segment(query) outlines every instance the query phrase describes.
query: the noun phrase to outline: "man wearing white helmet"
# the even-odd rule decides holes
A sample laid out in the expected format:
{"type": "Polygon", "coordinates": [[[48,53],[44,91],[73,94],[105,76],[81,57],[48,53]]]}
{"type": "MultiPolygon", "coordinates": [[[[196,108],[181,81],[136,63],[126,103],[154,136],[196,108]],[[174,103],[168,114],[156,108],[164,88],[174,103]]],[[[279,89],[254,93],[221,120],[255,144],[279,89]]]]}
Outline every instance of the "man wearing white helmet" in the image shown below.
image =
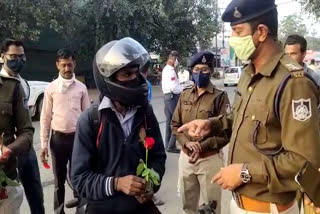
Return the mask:
{"type": "Polygon", "coordinates": [[[109,42],[100,49],[95,56],[93,63],[93,69],[95,81],[102,98],[100,103],[97,107],[93,106],[82,114],[79,120],[75,138],[72,162],[72,169],[71,176],[73,184],[80,195],[88,200],[86,213],[110,213],[114,214],[131,213],[147,214],[160,212],[151,200],[153,193],[159,189],[159,185],[154,184],[152,190],[146,193],[146,179],[136,176],[137,168],[141,160],[146,161],[145,137],[153,138],[155,143],[153,148],[149,148],[147,165],[159,174],[159,184],[164,173],[166,156],[158,123],[152,109],[147,100],[148,88],[145,78],[141,75],[140,70],[149,59],[147,51],[136,41],[130,38],[125,38],[120,40],[109,42]],[[95,128],[95,113],[99,116],[98,129],[95,128]]]}

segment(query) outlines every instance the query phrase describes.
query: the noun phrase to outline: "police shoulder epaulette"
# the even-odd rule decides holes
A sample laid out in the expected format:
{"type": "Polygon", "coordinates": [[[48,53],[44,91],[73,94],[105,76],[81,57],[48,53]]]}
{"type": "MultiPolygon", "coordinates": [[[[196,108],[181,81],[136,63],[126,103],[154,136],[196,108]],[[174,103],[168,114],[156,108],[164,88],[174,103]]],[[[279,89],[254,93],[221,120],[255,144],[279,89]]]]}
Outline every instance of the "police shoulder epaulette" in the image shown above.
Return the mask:
{"type": "Polygon", "coordinates": [[[290,73],[292,78],[300,78],[305,76],[305,71],[301,70],[303,71],[293,71],[290,73]]]}
{"type": "Polygon", "coordinates": [[[302,66],[286,55],[284,55],[280,60],[280,61],[286,68],[289,72],[302,71],[304,70],[302,66]]]}

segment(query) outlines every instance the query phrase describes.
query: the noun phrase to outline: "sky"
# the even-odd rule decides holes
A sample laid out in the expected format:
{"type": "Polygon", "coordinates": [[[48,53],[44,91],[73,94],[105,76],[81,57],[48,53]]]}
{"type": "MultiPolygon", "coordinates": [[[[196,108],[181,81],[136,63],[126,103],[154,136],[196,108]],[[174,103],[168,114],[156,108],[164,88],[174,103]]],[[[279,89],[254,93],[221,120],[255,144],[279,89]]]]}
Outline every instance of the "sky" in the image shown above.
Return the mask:
{"type": "MultiPolygon", "coordinates": [[[[278,5],[278,9],[279,23],[286,16],[290,15],[295,14],[301,15],[304,19],[304,21],[308,29],[309,34],[313,31],[314,31],[318,32],[317,36],[320,37],[320,32],[317,30],[320,29],[320,22],[316,23],[316,22],[311,16],[311,15],[304,11],[299,3],[295,0],[277,0],[274,2],[278,5]]],[[[232,1],[230,0],[218,0],[219,2],[219,8],[222,8],[220,12],[223,12],[225,7],[232,1]]]]}

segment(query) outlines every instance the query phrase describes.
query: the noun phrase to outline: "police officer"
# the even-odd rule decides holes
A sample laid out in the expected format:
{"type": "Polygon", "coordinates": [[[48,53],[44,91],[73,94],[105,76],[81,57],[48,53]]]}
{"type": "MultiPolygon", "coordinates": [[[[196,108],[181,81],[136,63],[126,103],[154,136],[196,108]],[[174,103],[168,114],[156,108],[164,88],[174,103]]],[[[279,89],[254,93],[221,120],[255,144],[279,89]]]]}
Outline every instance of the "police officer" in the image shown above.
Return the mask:
{"type": "Polygon", "coordinates": [[[183,90],[182,86],[181,86],[175,69],[176,69],[179,63],[178,60],[178,52],[172,51],[169,55],[167,62],[167,64],[164,68],[162,72],[162,89],[164,96],[164,111],[166,118],[166,123],[165,144],[167,152],[176,153],[180,152],[176,146],[176,137],[172,133],[171,126],[171,122],[180,94],[183,90]]]}
{"type": "MultiPolygon", "coordinates": [[[[88,200],[87,213],[92,214],[100,213],[121,214],[145,214],[160,213],[152,201],[153,190],[146,194],[146,181],[135,175],[140,159],[145,160],[146,153],[143,142],[146,136],[154,138],[155,146],[148,151],[148,167],[158,172],[161,180],[164,173],[166,156],[159,126],[156,118],[147,100],[148,88],[145,78],[140,73],[141,68],[149,58],[147,51],[136,41],[130,38],[124,38],[117,41],[112,41],[103,46],[97,53],[94,59],[93,65],[94,77],[99,91],[103,97],[95,113],[93,107],[83,113],[80,118],[77,126],[72,157],[71,179],[78,193],[88,200]],[[94,121],[96,114],[100,114],[98,128],[97,130],[94,121]]],[[[158,190],[159,186],[154,185],[154,193],[158,190]]]]}
{"type": "MultiPolygon", "coordinates": [[[[2,56],[4,63],[0,73],[0,141],[1,147],[0,164],[0,168],[3,168],[6,175],[8,177],[12,180],[18,180],[17,167],[17,158],[27,154],[31,147],[34,130],[31,121],[29,114],[28,105],[25,101],[25,95],[22,87],[18,79],[10,76],[9,73],[12,73],[23,68],[25,59],[25,57],[22,44],[18,42],[13,42],[4,49],[2,56]]],[[[19,211],[23,198],[23,190],[21,186],[6,186],[5,191],[1,190],[2,193],[6,192],[7,198],[2,194],[1,193],[0,206],[0,213],[21,213],[19,211]]],[[[2,183],[2,186],[7,184],[2,183]]]]}
{"type": "MultiPolygon", "coordinates": [[[[298,187],[294,180],[295,176],[307,160],[311,161],[318,168],[320,164],[319,126],[317,106],[319,102],[318,97],[319,92],[315,83],[303,72],[303,68],[287,56],[277,40],[278,23],[276,6],[273,0],[258,1],[254,0],[233,0],[228,6],[222,16],[223,21],[231,22],[232,36],[229,42],[239,59],[244,61],[252,60],[246,67],[239,82],[233,106],[234,115],[233,128],[230,144],[228,166],[224,168],[213,178],[213,182],[217,183],[224,189],[231,190],[233,195],[230,207],[231,213],[279,213],[298,214],[299,210],[295,198],[298,187]]],[[[195,121],[182,127],[179,131],[189,128],[189,134],[200,135],[209,134],[210,129],[220,124],[220,120],[212,119],[204,121],[195,121]]]]}
{"type": "MultiPolygon", "coordinates": [[[[201,194],[202,201],[207,204],[211,201],[221,201],[221,190],[219,186],[215,184],[213,186],[210,182],[212,178],[220,169],[223,166],[221,157],[219,155],[219,150],[228,143],[232,127],[227,124],[219,130],[215,131],[214,136],[206,138],[192,138],[186,133],[176,133],[177,129],[182,125],[196,119],[207,119],[210,117],[215,117],[227,114],[228,110],[230,114],[230,107],[228,97],[225,92],[215,88],[210,81],[210,74],[213,68],[213,60],[214,56],[211,52],[203,51],[192,56],[190,64],[192,71],[192,78],[196,85],[191,88],[183,91],[180,97],[172,119],[172,129],[174,134],[176,134],[177,140],[181,145],[182,149],[179,160],[179,178],[180,190],[182,198],[183,210],[185,214],[192,214],[196,213],[199,206],[199,200],[201,194]]],[[[219,203],[215,213],[220,213],[221,204],[219,203]]]]}
{"type": "MultiPolygon", "coordinates": [[[[19,173],[24,189],[26,197],[29,203],[30,210],[32,214],[44,214],[45,212],[43,201],[43,191],[41,182],[39,169],[36,154],[32,145],[29,152],[23,155],[18,158],[19,173]]],[[[3,43],[1,52],[5,59],[10,56],[4,56],[8,55],[17,54],[24,55],[24,47],[22,42],[17,40],[10,39],[6,39],[3,43]]],[[[19,80],[22,87],[23,87],[25,95],[24,102],[27,103],[29,99],[30,93],[30,88],[27,81],[20,76],[23,66],[20,67],[16,66],[17,69],[11,69],[6,66],[3,71],[5,76],[5,70],[8,70],[8,75],[19,80]]],[[[20,62],[25,63],[23,58],[20,62]]]]}

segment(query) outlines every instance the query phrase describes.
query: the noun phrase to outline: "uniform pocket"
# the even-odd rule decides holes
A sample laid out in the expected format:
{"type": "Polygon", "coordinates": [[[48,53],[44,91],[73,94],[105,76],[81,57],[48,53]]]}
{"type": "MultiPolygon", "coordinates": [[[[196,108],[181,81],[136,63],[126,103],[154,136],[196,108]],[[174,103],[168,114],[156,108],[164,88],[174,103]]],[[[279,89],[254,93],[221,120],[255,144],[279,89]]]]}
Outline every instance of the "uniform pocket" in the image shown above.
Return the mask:
{"type": "Polygon", "coordinates": [[[214,116],[212,110],[213,106],[211,104],[210,106],[200,105],[199,108],[198,112],[197,119],[207,119],[214,116]]]}
{"type": "Polygon", "coordinates": [[[263,144],[267,142],[267,123],[269,112],[267,106],[256,106],[254,110],[249,111],[248,115],[246,115],[249,121],[249,134],[248,138],[249,142],[251,142],[257,144],[263,144]]]}
{"type": "Polygon", "coordinates": [[[13,114],[12,104],[10,103],[0,103],[0,114],[3,115],[12,116],[13,114]]]}

